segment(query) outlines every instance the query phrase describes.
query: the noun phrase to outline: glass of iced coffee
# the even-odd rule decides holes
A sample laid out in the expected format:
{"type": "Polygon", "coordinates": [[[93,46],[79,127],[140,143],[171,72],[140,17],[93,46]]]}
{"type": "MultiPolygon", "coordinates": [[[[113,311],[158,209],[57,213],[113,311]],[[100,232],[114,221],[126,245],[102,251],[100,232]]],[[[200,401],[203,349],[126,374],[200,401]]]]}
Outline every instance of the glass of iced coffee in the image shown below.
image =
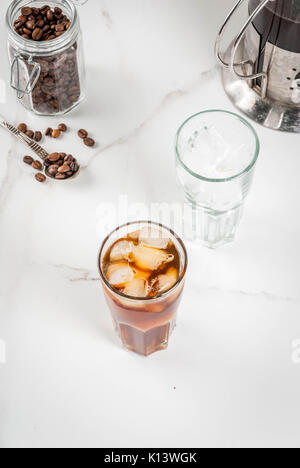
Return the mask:
{"type": "Polygon", "coordinates": [[[176,324],[176,317],[184,286],[187,263],[187,254],[184,244],[174,232],[160,224],[140,221],[120,226],[105,239],[101,248],[99,256],[99,265],[100,275],[106,299],[111,312],[115,328],[125,348],[140,354],[147,356],[159,350],[167,349],[169,338],[176,324]]]}

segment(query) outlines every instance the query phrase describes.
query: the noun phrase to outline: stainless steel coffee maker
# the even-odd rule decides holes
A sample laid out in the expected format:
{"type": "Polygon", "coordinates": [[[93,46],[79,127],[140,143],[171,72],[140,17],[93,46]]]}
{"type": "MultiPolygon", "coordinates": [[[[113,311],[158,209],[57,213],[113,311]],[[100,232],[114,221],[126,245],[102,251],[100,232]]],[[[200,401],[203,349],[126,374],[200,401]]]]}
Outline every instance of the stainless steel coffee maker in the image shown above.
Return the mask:
{"type": "Polygon", "coordinates": [[[236,106],[255,121],[269,128],[289,132],[300,133],[300,0],[248,0],[249,17],[223,57],[220,51],[222,37],[230,21],[245,0],[239,0],[227,17],[219,33],[216,43],[216,55],[223,67],[223,81],[226,92],[236,106]]]}

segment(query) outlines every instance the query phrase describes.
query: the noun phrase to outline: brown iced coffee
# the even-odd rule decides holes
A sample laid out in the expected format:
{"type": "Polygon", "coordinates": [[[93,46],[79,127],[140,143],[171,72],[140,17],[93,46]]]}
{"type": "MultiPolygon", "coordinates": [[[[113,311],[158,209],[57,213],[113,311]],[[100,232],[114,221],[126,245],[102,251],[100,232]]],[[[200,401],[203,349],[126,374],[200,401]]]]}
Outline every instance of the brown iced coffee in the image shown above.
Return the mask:
{"type": "Polygon", "coordinates": [[[134,223],[117,229],[104,243],[101,252],[99,262],[101,276],[106,298],[112,314],[116,329],[125,347],[140,354],[148,355],[156,351],[167,347],[170,334],[175,326],[177,309],[180,301],[183,288],[187,262],[186,252],[182,241],[168,229],[154,223],[134,223]]]}

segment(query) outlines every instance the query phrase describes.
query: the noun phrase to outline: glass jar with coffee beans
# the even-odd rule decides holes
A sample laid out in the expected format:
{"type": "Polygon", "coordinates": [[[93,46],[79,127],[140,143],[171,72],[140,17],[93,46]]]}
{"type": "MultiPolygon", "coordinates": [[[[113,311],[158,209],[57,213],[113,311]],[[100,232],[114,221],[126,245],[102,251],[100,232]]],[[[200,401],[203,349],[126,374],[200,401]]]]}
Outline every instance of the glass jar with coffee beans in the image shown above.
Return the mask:
{"type": "Polygon", "coordinates": [[[34,0],[14,0],[8,9],[6,19],[8,38],[8,50],[11,67],[11,86],[16,92],[18,98],[26,108],[39,115],[60,115],[68,112],[79,105],[85,97],[85,71],[81,31],[78,12],[74,3],[79,4],[85,3],[84,1],[60,0],[51,1],[47,4],[34,0]]]}

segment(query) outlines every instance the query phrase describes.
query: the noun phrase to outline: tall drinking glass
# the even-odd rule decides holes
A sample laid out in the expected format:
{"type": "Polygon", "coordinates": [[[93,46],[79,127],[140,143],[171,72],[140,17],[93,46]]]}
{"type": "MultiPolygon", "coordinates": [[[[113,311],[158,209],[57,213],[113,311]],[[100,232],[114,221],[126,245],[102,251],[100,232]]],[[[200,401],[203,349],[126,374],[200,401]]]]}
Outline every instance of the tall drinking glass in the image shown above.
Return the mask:
{"type": "Polygon", "coordinates": [[[180,303],[184,286],[187,266],[187,254],[184,244],[173,231],[159,224],[148,221],[140,221],[120,226],[105,239],[101,248],[98,261],[101,280],[106,300],[111,311],[115,329],[125,348],[146,356],[160,350],[167,348],[170,336],[175,326],[178,307],[180,303]]]}
{"type": "Polygon", "coordinates": [[[260,148],[259,139],[253,127],[243,118],[236,114],[219,110],[211,110],[194,115],[184,122],[177,132],[175,145],[177,178],[184,192],[185,201],[193,211],[193,237],[206,246],[213,249],[233,241],[242,215],[244,203],[250,189],[260,148]]]}

